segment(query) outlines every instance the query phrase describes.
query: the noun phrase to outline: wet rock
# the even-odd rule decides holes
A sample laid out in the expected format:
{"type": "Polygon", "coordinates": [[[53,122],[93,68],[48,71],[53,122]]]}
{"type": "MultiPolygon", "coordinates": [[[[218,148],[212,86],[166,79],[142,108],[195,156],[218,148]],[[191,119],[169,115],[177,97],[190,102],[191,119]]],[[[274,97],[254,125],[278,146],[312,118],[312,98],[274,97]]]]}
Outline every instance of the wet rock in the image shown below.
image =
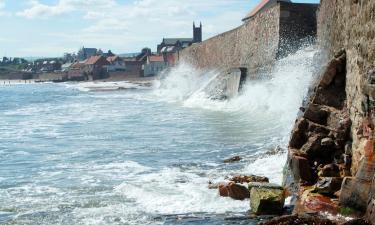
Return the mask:
{"type": "Polygon", "coordinates": [[[219,195],[222,197],[230,197],[236,200],[243,200],[250,197],[250,195],[249,191],[246,187],[239,184],[237,184],[233,182],[228,182],[230,183],[223,183],[219,184],[218,188],[219,190],[219,195]]]}
{"type": "Polygon", "coordinates": [[[251,175],[235,175],[228,180],[232,181],[236,183],[239,183],[244,184],[242,183],[259,182],[264,182],[268,183],[269,181],[269,179],[267,177],[251,175]]]}
{"type": "Polygon", "coordinates": [[[239,156],[236,156],[232,157],[228,159],[224,160],[224,163],[232,163],[237,162],[242,160],[243,159],[239,156]]]}
{"type": "Polygon", "coordinates": [[[318,124],[325,125],[327,124],[327,119],[329,115],[329,112],[325,110],[320,106],[315,104],[310,104],[305,113],[304,114],[304,118],[305,118],[313,122],[318,124]]]}
{"type": "Polygon", "coordinates": [[[306,133],[309,126],[309,124],[307,120],[303,118],[300,118],[296,123],[291,135],[291,140],[290,138],[289,146],[292,148],[298,149],[300,148],[306,143],[307,139],[306,133]]]}
{"type": "Polygon", "coordinates": [[[218,187],[219,193],[219,195],[222,197],[229,197],[229,192],[228,188],[229,184],[227,183],[221,183],[221,185],[220,183],[218,187]]]}
{"type": "Polygon", "coordinates": [[[365,211],[368,205],[368,201],[371,188],[371,182],[358,179],[351,177],[345,177],[342,184],[340,197],[339,200],[340,204],[344,207],[348,207],[353,208],[360,211],[365,211]]]}
{"type": "Polygon", "coordinates": [[[250,195],[250,204],[251,210],[254,214],[261,215],[276,215],[281,214],[283,209],[285,198],[284,191],[283,187],[274,184],[262,183],[249,183],[250,195]]]}
{"type": "Polygon", "coordinates": [[[371,199],[370,203],[368,205],[366,212],[365,219],[373,224],[375,224],[375,200],[373,199],[371,199]]]}
{"type": "Polygon", "coordinates": [[[338,165],[332,163],[332,164],[325,165],[319,172],[318,175],[321,177],[340,177],[340,170],[338,165]]]}
{"type": "Polygon", "coordinates": [[[321,141],[321,146],[323,146],[332,147],[334,144],[334,140],[333,142],[332,138],[323,138],[321,141]]]}
{"type": "Polygon", "coordinates": [[[324,178],[320,178],[315,186],[314,191],[321,194],[326,195],[333,195],[333,194],[341,189],[341,186],[343,179],[338,177],[322,177],[324,178]]]}
{"type": "Polygon", "coordinates": [[[366,221],[363,219],[355,219],[350,221],[349,221],[342,224],[343,225],[370,225],[373,224],[366,221]]]}
{"type": "Polygon", "coordinates": [[[322,195],[318,195],[314,194],[316,195],[308,195],[304,201],[303,203],[306,208],[314,212],[329,212],[333,214],[337,214],[339,210],[336,202],[333,202],[331,198],[322,195]]]}
{"type": "Polygon", "coordinates": [[[300,180],[311,183],[313,182],[314,178],[312,170],[309,164],[309,162],[307,158],[295,155],[292,155],[291,160],[291,164],[290,166],[292,170],[293,176],[296,181],[300,181],[300,180]]]}
{"type": "Polygon", "coordinates": [[[236,200],[243,200],[247,198],[250,198],[250,193],[247,187],[243,186],[242,185],[231,182],[230,182],[228,186],[228,190],[229,196],[230,197],[236,200]]]}
{"type": "Polygon", "coordinates": [[[298,215],[287,215],[289,216],[284,216],[275,218],[267,222],[261,223],[259,224],[262,225],[302,225],[300,224],[307,225],[335,225],[337,224],[327,219],[318,217],[318,216],[298,215]]]}

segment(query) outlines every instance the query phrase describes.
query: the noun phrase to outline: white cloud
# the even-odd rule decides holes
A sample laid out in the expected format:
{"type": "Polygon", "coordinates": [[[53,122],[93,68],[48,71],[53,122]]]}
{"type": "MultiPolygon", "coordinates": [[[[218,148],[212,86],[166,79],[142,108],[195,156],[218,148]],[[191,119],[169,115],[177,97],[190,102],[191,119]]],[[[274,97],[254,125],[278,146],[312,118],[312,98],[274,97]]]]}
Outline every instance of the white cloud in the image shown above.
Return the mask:
{"type": "MultiPolygon", "coordinates": [[[[203,26],[204,39],[233,28],[241,24],[242,17],[249,9],[245,0],[191,0],[187,1],[165,0],[135,0],[126,2],[115,0],[59,0],[54,4],[44,4],[39,0],[29,0],[30,7],[16,14],[31,19],[48,18],[52,21],[54,17],[61,17],[72,16],[79,24],[57,33],[52,31],[47,31],[43,34],[54,38],[46,40],[59,40],[60,46],[64,46],[67,48],[78,47],[83,45],[106,49],[111,49],[118,53],[138,51],[143,47],[147,46],[155,50],[157,44],[164,37],[192,37],[192,23],[194,20],[198,23],[202,20],[203,26]]],[[[57,51],[59,49],[51,46],[51,50],[57,51]]]]}
{"type": "Polygon", "coordinates": [[[93,8],[102,9],[106,9],[114,6],[116,0],[60,0],[54,5],[41,4],[38,0],[29,0],[30,8],[24,10],[17,13],[17,15],[31,19],[40,18],[47,18],[57,16],[59,16],[79,10],[83,10],[87,9],[89,10],[93,8]]]}

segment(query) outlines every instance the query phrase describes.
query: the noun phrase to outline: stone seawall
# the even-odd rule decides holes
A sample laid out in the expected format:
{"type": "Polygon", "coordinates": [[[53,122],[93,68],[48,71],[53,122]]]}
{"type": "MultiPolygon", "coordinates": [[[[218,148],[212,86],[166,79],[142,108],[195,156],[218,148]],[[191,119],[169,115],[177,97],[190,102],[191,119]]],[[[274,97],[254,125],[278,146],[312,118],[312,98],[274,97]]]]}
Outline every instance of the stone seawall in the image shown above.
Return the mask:
{"type": "Polygon", "coordinates": [[[289,158],[288,165],[294,178],[295,185],[299,199],[297,205],[296,211],[318,211],[325,210],[333,213],[344,212],[355,212],[363,214],[367,211],[366,219],[375,225],[375,190],[374,186],[375,160],[375,125],[374,121],[375,117],[375,0],[322,0],[318,15],[318,41],[323,53],[322,57],[326,60],[326,65],[315,87],[310,102],[306,108],[302,108],[303,116],[296,121],[289,145],[289,158]]]}
{"type": "Polygon", "coordinates": [[[316,13],[317,5],[311,4],[303,4],[281,3],[280,2],[261,11],[238,28],[219,35],[205,41],[199,44],[194,45],[181,51],[179,55],[180,59],[190,62],[200,68],[214,69],[245,68],[250,71],[255,71],[261,68],[272,65],[278,57],[284,55],[286,50],[294,50],[299,47],[297,42],[308,37],[315,36],[316,32],[316,13]]]}

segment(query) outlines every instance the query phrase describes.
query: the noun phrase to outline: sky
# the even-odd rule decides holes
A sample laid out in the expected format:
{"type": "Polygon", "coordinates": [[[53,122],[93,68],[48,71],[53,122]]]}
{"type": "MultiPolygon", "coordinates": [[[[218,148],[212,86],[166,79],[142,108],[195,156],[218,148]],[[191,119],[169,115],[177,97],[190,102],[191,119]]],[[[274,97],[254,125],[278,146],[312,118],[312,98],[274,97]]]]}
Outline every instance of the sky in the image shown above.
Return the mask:
{"type": "MultiPolygon", "coordinates": [[[[61,56],[66,52],[76,52],[81,46],[99,48],[105,51],[110,49],[116,54],[138,52],[144,47],[149,47],[154,51],[164,37],[192,37],[192,24],[194,20],[198,24],[202,21],[203,27],[203,40],[241,25],[241,19],[254,7],[258,4],[261,0],[0,0],[0,56],[17,57],[28,57],[35,56],[54,57],[61,56]]],[[[296,0],[292,2],[319,3],[319,0],[296,0]]]]}

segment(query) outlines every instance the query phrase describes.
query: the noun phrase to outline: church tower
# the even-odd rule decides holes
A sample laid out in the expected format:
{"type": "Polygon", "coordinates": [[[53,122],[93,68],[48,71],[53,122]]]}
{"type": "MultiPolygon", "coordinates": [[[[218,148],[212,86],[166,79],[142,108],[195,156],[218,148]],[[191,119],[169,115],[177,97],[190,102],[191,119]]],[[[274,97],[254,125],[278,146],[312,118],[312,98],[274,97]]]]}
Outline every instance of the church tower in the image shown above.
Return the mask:
{"type": "Polygon", "coordinates": [[[193,22],[193,43],[197,43],[202,42],[202,24],[201,22],[199,27],[197,27],[195,26],[195,22],[193,22]]]}

